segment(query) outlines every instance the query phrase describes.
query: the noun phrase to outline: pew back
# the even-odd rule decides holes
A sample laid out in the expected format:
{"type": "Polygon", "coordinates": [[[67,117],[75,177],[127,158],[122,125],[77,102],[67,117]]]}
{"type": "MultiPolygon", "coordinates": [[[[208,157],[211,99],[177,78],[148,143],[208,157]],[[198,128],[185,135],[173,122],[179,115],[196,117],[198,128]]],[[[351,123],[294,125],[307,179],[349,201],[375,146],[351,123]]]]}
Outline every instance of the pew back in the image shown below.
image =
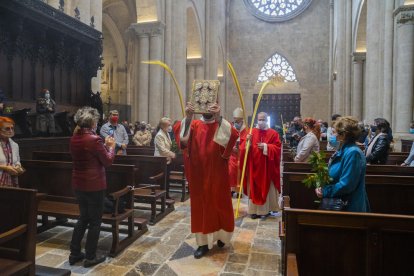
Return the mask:
{"type": "Polygon", "coordinates": [[[285,208],[286,226],[286,245],[284,249],[284,267],[286,268],[287,254],[296,254],[299,275],[409,275],[413,272],[411,263],[414,252],[414,216],[340,212],[306,210],[285,208]]]}
{"type": "MultiPolygon", "coordinates": [[[[414,215],[414,201],[412,200],[414,197],[414,176],[398,176],[376,175],[366,175],[365,179],[366,189],[371,208],[371,212],[378,213],[397,214],[414,215]]],[[[318,200],[313,189],[309,189],[301,182],[309,175],[305,173],[283,173],[283,196],[290,196],[290,206],[294,208],[309,209],[317,209],[319,204],[314,202],[318,200]]]]}
{"type": "Polygon", "coordinates": [[[36,225],[36,191],[27,189],[11,188],[0,187],[0,215],[1,219],[0,228],[0,275],[34,275],[35,267],[36,225]]]}
{"type": "MultiPolygon", "coordinates": [[[[410,176],[414,176],[414,167],[407,167],[388,165],[367,165],[366,170],[366,175],[391,175],[410,176]]],[[[284,162],[283,165],[283,172],[296,172],[307,173],[311,172],[311,166],[309,163],[297,162],[284,162]]]]}
{"type": "MultiPolygon", "coordinates": [[[[163,188],[165,187],[166,179],[167,166],[167,162],[165,157],[160,157],[137,155],[116,155],[113,164],[135,165],[137,169],[135,175],[135,185],[144,184],[154,184],[150,178],[161,173],[164,173],[164,177],[158,180],[157,184],[163,188]]],[[[72,158],[69,152],[43,152],[37,151],[33,153],[33,159],[36,160],[63,161],[67,161],[71,162],[72,158]]]]}

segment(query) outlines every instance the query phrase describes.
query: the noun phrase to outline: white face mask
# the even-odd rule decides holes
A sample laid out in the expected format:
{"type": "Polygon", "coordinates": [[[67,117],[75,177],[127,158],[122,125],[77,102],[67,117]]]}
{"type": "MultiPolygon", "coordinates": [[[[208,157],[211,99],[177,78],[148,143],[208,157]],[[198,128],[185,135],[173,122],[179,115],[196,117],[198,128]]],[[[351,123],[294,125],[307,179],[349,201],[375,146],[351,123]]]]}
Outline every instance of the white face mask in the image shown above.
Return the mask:
{"type": "Polygon", "coordinates": [[[46,99],[50,99],[50,94],[49,93],[45,93],[45,97],[46,99]]]}
{"type": "Polygon", "coordinates": [[[170,126],[167,128],[167,132],[172,132],[172,126],[170,126]]]}
{"type": "Polygon", "coordinates": [[[267,122],[265,121],[258,121],[258,125],[259,129],[266,129],[267,125],[267,122]]]}

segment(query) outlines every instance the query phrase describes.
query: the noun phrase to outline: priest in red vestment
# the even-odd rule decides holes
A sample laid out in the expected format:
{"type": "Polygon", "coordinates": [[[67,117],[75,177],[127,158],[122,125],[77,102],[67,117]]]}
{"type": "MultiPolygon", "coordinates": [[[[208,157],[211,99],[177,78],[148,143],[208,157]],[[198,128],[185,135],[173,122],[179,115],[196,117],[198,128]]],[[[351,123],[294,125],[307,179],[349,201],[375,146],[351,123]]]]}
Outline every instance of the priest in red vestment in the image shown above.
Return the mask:
{"type": "MultiPolygon", "coordinates": [[[[231,188],[231,195],[236,194],[236,197],[238,197],[239,186],[240,182],[240,175],[239,154],[239,150],[240,138],[238,138],[234,147],[233,148],[229,161],[229,180],[231,188]]],[[[243,119],[243,112],[242,108],[238,107],[233,112],[233,121],[232,125],[235,127],[238,132],[239,136],[244,134],[246,128],[243,119]]]]}
{"type": "Polygon", "coordinates": [[[194,257],[198,259],[205,255],[212,247],[214,242],[217,241],[217,245],[221,247],[230,242],[231,237],[234,230],[234,217],[232,203],[230,196],[230,190],[228,168],[228,160],[238,136],[235,128],[227,121],[220,117],[220,106],[217,104],[210,106],[208,110],[211,114],[204,114],[200,120],[193,120],[194,106],[188,102],[186,109],[186,118],[182,120],[181,127],[180,140],[182,148],[187,148],[188,162],[185,169],[189,179],[191,206],[191,230],[195,235],[198,248],[194,253],[194,257]]]}
{"type": "Polygon", "coordinates": [[[240,148],[240,164],[242,164],[245,154],[247,138],[251,140],[246,167],[246,175],[244,181],[244,191],[249,196],[248,209],[248,213],[254,219],[260,217],[265,217],[269,215],[271,211],[279,211],[278,196],[280,192],[280,170],[281,144],[278,133],[274,130],[269,128],[267,124],[267,114],[262,112],[257,115],[257,127],[252,130],[252,135],[248,134],[244,137],[241,137],[240,148]]]}

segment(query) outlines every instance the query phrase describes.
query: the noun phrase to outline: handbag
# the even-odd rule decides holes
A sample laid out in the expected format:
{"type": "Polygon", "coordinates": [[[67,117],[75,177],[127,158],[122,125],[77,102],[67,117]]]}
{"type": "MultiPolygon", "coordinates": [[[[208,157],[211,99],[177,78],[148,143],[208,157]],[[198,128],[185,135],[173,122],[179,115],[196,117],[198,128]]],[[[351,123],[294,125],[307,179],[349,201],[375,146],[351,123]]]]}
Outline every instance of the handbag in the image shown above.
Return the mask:
{"type": "Polygon", "coordinates": [[[339,198],[323,198],[320,203],[319,209],[321,210],[340,211],[344,210],[346,207],[348,202],[343,200],[339,198]]]}

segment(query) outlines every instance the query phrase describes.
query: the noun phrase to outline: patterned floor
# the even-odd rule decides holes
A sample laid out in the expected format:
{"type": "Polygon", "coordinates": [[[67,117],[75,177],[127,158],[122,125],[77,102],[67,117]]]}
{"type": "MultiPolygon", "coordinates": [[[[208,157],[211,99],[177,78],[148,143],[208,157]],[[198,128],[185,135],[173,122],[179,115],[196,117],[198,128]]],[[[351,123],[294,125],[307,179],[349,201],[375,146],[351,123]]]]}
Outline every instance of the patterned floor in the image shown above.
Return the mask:
{"type": "MultiPolygon", "coordinates": [[[[73,275],[123,275],[188,276],[202,275],[207,276],[220,275],[224,276],[241,275],[280,275],[280,258],[281,250],[278,235],[278,225],[279,217],[269,217],[265,220],[253,220],[246,215],[247,200],[243,199],[241,205],[240,218],[236,220],[236,227],[231,244],[220,249],[215,246],[206,256],[198,260],[194,259],[193,254],[196,247],[194,235],[190,231],[190,204],[189,200],[183,203],[176,203],[176,210],[154,226],[149,226],[149,231],[115,258],[107,258],[106,262],[91,268],[83,268],[80,263],[73,266],[68,265],[69,245],[73,229],[66,227],[56,227],[38,235],[38,241],[36,249],[36,264],[70,269],[73,275]]],[[[111,242],[110,233],[102,232],[99,244],[99,251],[104,252],[109,249],[111,242]]],[[[236,207],[236,200],[233,198],[233,206],[236,207]]]]}

